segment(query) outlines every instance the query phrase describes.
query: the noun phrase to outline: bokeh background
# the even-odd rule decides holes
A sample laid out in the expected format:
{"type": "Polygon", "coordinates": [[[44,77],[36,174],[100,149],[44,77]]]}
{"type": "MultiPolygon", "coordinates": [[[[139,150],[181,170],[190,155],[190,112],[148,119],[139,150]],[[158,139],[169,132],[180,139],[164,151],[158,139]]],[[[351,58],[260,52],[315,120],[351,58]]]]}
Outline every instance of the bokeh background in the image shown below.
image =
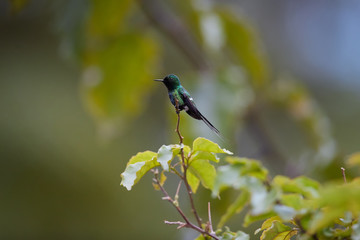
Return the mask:
{"type": "MultiPolygon", "coordinates": [[[[224,141],[210,132],[205,125],[183,114],[182,131],[188,144],[197,136],[207,137],[239,155],[258,159],[275,174],[283,174],[293,177],[304,174],[322,181],[341,178],[340,168],[345,156],[360,149],[360,80],[360,3],[356,1],[285,1],[251,0],[233,1],[188,0],[182,1],[143,0],[99,1],[71,0],[61,1],[23,0],[5,1],[0,2],[0,145],[1,153],[0,182],[0,239],[192,239],[193,232],[162,224],[164,220],[179,220],[176,213],[151,186],[151,176],[147,176],[129,192],[120,185],[120,175],[130,157],[140,151],[149,150],[156,151],[163,144],[176,143],[176,136],[174,131],[176,117],[163,86],[151,80],[173,73],[177,74],[194,98],[200,110],[224,134],[224,141]]],[[[214,220],[224,212],[224,205],[232,201],[229,193],[220,200],[212,199],[214,220]]],[[[201,213],[205,213],[210,192],[203,190],[197,194],[196,201],[201,213]]],[[[242,229],[240,216],[231,222],[235,229],[242,229]]],[[[170,181],[167,187],[172,190],[177,183],[170,181]]]]}

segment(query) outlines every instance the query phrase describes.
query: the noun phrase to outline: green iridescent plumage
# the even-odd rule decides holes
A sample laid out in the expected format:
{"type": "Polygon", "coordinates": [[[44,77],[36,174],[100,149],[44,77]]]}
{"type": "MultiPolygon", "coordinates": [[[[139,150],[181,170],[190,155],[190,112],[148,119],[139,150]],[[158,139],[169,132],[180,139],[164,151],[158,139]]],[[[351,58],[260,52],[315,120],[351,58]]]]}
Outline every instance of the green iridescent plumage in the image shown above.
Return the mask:
{"type": "Polygon", "coordinates": [[[203,116],[197,108],[191,96],[181,84],[179,79],[176,75],[172,74],[169,74],[171,75],[167,75],[164,79],[157,79],[154,81],[159,81],[164,83],[168,90],[168,94],[171,102],[175,107],[176,105],[176,99],[180,111],[184,110],[192,117],[196,119],[201,120],[212,130],[218,135],[221,133],[203,116]]]}

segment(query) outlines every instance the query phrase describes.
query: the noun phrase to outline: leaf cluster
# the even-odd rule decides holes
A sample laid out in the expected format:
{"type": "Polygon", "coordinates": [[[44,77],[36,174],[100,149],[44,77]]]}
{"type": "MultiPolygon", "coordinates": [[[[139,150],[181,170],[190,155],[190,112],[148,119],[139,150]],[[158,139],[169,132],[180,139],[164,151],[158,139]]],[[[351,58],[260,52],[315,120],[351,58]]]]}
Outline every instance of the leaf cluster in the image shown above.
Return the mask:
{"type": "MultiPolygon", "coordinates": [[[[163,185],[166,179],[164,172],[171,172],[181,176],[182,169],[181,164],[180,150],[183,149],[188,171],[187,180],[194,194],[200,185],[212,191],[212,196],[218,198],[225,189],[232,189],[238,193],[236,199],[229,205],[219,221],[216,232],[220,239],[249,239],[249,235],[241,231],[231,232],[225,225],[234,215],[246,211],[242,226],[246,227],[255,222],[262,221],[262,226],[254,232],[263,240],[278,239],[360,239],[360,225],[359,221],[360,205],[360,178],[356,178],[347,183],[336,183],[322,184],[305,176],[301,176],[291,179],[285,176],[278,175],[271,179],[266,168],[257,160],[230,156],[225,157],[226,164],[216,167],[212,163],[218,163],[220,159],[216,154],[223,153],[231,155],[231,152],[204,138],[198,138],[193,142],[192,149],[188,146],[172,145],[163,145],[157,153],[149,151],[139,153],[131,158],[125,170],[121,175],[122,179],[121,184],[129,190],[151,169],[157,167],[162,167],[162,174],[160,178],[161,185],[163,185]]],[[[359,165],[359,153],[351,155],[347,162],[351,166],[359,165]]],[[[197,239],[205,239],[205,235],[200,235],[197,239]]]]}

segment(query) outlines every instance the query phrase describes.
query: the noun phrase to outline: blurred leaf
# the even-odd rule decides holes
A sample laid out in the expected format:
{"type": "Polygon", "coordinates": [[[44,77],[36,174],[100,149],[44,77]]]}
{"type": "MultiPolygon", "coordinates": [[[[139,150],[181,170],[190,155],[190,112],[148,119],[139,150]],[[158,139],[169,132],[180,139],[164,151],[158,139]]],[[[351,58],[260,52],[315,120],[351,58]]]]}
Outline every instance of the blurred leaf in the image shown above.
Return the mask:
{"type": "Polygon", "coordinates": [[[225,45],[232,49],[231,50],[235,57],[245,69],[250,77],[253,87],[257,89],[265,87],[268,81],[268,67],[265,58],[258,40],[255,36],[253,29],[250,28],[249,24],[245,22],[244,18],[240,18],[238,14],[236,15],[230,11],[224,10],[219,10],[217,11],[222,21],[226,37],[227,44],[225,45]]]}
{"type": "Polygon", "coordinates": [[[237,167],[242,175],[252,176],[259,179],[259,180],[265,181],[268,173],[268,170],[264,168],[260,162],[256,160],[247,158],[231,157],[227,157],[226,160],[229,163],[237,167]]]}
{"type": "Polygon", "coordinates": [[[11,10],[13,13],[17,13],[19,12],[28,4],[29,0],[13,0],[9,1],[11,2],[11,10]]]}
{"type": "Polygon", "coordinates": [[[271,227],[265,230],[262,234],[260,238],[262,240],[288,240],[298,232],[296,230],[292,230],[292,228],[286,225],[285,225],[279,221],[273,221],[271,227]]]}
{"type": "Polygon", "coordinates": [[[199,137],[195,139],[193,143],[193,150],[194,152],[199,151],[216,153],[220,153],[233,154],[233,153],[225,149],[219,148],[221,147],[217,144],[207,139],[202,137],[199,137]]]}
{"type": "Polygon", "coordinates": [[[300,194],[295,193],[291,193],[289,194],[282,194],[280,198],[281,203],[285,205],[293,208],[297,210],[299,210],[304,207],[304,200],[302,195],[300,194]]]}
{"type": "Polygon", "coordinates": [[[191,188],[193,193],[197,193],[196,192],[200,183],[200,181],[198,177],[193,174],[189,171],[187,171],[187,180],[191,188]]]}
{"type": "Polygon", "coordinates": [[[262,226],[260,227],[262,228],[260,228],[255,231],[255,235],[261,231],[267,229],[271,227],[274,221],[281,221],[281,218],[279,216],[276,216],[269,218],[263,222],[262,226]]]}
{"type": "Polygon", "coordinates": [[[188,169],[190,172],[200,179],[201,182],[204,187],[209,189],[212,190],[214,185],[214,181],[216,176],[216,171],[215,167],[211,164],[210,164],[208,160],[197,160],[192,162],[188,169]]]}
{"type": "Polygon", "coordinates": [[[358,166],[359,168],[360,164],[360,152],[356,152],[358,153],[355,153],[349,156],[347,160],[346,159],[346,164],[350,167],[358,166]]]}
{"type": "Polygon", "coordinates": [[[241,231],[236,232],[231,232],[229,228],[226,227],[225,230],[220,238],[222,240],[249,240],[250,238],[251,237],[247,234],[241,231]]]}
{"type": "Polygon", "coordinates": [[[159,182],[161,186],[163,186],[167,178],[165,174],[164,175],[164,171],[161,172],[161,173],[159,182]]]}
{"type": "Polygon", "coordinates": [[[279,175],[278,175],[273,179],[272,184],[274,187],[278,187],[285,193],[300,193],[305,196],[303,197],[310,198],[318,197],[319,195],[318,190],[319,192],[319,183],[306,177],[302,176],[294,179],[290,179],[287,177],[279,175]]]}
{"type": "Polygon", "coordinates": [[[270,218],[270,217],[277,216],[275,215],[277,214],[272,211],[265,213],[257,215],[252,215],[250,211],[245,215],[243,226],[246,227],[247,227],[251,224],[257,221],[258,221],[270,218]]]}
{"type": "Polygon", "coordinates": [[[273,207],[275,212],[279,215],[282,220],[286,221],[290,221],[297,213],[295,209],[291,207],[283,205],[280,205],[278,204],[273,207]]]}
{"type": "Polygon", "coordinates": [[[235,201],[227,208],[226,212],[221,218],[219,223],[218,224],[217,228],[222,228],[225,223],[226,222],[234,215],[242,211],[245,205],[249,202],[250,198],[250,194],[247,190],[243,190],[239,195],[235,201]]]}
{"type": "Polygon", "coordinates": [[[206,240],[204,236],[201,234],[195,239],[193,240],[206,240]]]}
{"type": "Polygon", "coordinates": [[[318,231],[320,229],[328,226],[333,224],[340,218],[344,218],[346,212],[350,211],[354,216],[358,216],[360,209],[360,185],[350,183],[345,185],[337,186],[330,185],[321,192],[319,199],[316,200],[317,204],[322,210],[322,211],[316,214],[310,225],[309,232],[313,233],[318,231]]]}
{"type": "Polygon", "coordinates": [[[356,240],[360,240],[360,224],[358,221],[358,223],[353,225],[352,228],[353,231],[351,236],[352,238],[350,239],[356,240]]]}
{"type": "Polygon", "coordinates": [[[85,67],[83,75],[82,89],[88,106],[91,113],[102,123],[106,122],[115,125],[132,118],[138,114],[146,105],[144,99],[153,85],[152,79],[152,75],[157,58],[157,47],[151,38],[147,38],[144,34],[139,34],[133,33],[119,36],[108,44],[95,47],[87,51],[84,55],[84,63],[85,67]]]}
{"type": "Polygon", "coordinates": [[[131,190],[132,186],[138,182],[149,170],[155,167],[161,165],[157,162],[156,158],[157,154],[154,152],[149,151],[145,151],[137,154],[130,159],[124,172],[121,174],[122,180],[120,184],[121,185],[127,188],[127,190],[131,190]]]}
{"type": "Polygon", "coordinates": [[[158,151],[157,160],[165,171],[169,171],[169,163],[173,158],[173,151],[171,146],[167,145],[162,145],[158,151]]]}
{"type": "Polygon", "coordinates": [[[122,1],[114,0],[101,1],[95,0],[91,0],[92,3],[90,12],[90,16],[87,22],[88,33],[90,36],[105,37],[111,37],[118,34],[121,30],[121,26],[124,24],[124,19],[129,11],[132,3],[135,1],[131,0],[120,0],[122,1]]]}

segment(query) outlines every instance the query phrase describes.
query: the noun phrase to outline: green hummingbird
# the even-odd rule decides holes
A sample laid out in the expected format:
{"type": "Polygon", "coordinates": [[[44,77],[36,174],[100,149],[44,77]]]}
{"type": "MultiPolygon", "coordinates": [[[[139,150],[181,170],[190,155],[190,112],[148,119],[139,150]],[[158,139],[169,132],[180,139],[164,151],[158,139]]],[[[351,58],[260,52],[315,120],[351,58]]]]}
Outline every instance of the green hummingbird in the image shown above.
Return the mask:
{"type": "Polygon", "coordinates": [[[165,76],[164,79],[155,79],[155,81],[158,81],[164,83],[168,90],[168,94],[171,102],[174,106],[178,105],[178,108],[180,111],[185,110],[187,114],[194,118],[198,120],[202,120],[207,126],[219,136],[220,136],[220,134],[219,130],[204,117],[200,112],[196,106],[193,100],[193,99],[183,86],[181,84],[179,79],[176,75],[172,74],[165,76]]]}

